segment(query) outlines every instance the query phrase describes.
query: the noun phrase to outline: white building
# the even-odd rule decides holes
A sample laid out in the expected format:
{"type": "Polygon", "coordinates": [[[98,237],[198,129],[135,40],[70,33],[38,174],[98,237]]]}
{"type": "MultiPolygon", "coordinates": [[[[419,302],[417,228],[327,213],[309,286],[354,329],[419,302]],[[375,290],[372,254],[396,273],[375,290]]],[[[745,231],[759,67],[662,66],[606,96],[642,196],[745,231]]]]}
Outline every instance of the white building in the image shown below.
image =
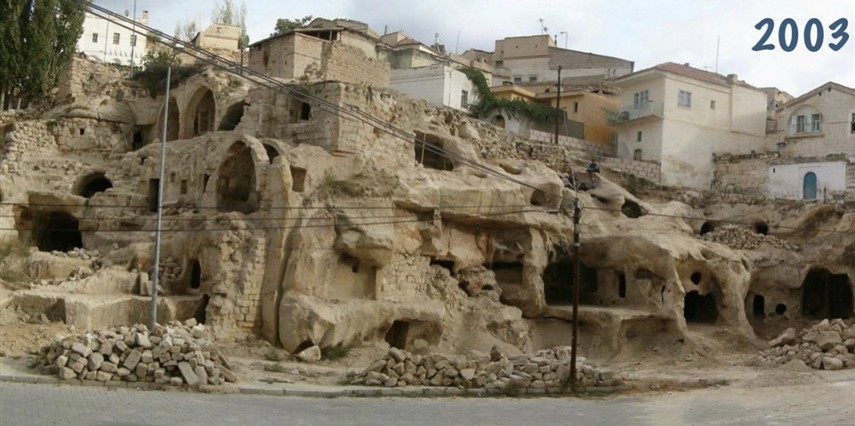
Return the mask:
{"type": "Polygon", "coordinates": [[[781,160],[769,166],[768,190],[770,195],[783,198],[813,200],[830,200],[845,197],[847,193],[855,193],[855,89],[829,82],[780,106],[775,112],[776,127],[768,139],[768,150],[781,152],[781,160]]]}
{"type": "MultiPolygon", "coordinates": [[[[87,12],[83,26],[83,32],[77,44],[77,50],[92,58],[108,63],[114,63],[124,65],[139,64],[140,60],[147,52],[147,37],[136,35],[130,30],[87,12]]],[[[148,24],[148,11],[143,11],[141,16],[137,17],[137,22],[144,25],[148,24]]]]}
{"type": "Polygon", "coordinates": [[[414,68],[392,69],[390,77],[390,87],[415,98],[425,99],[435,105],[448,107],[463,111],[468,111],[468,105],[477,101],[477,90],[471,80],[462,72],[450,66],[441,64],[414,68]]]}
{"type": "Polygon", "coordinates": [[[709,189],[713,181],[715,166],[713,160],[713,154],[746,154],[764,149],[766,135],[767,93],[738,80],[735,75],[726,76],[674,63],[665,63],[615,79],[611,83],[622,90],[620,108],[612,117],[612,123],[618,130],[617,155],[622,158],[660,163],[661,181],[666,185],[709,189]]]}

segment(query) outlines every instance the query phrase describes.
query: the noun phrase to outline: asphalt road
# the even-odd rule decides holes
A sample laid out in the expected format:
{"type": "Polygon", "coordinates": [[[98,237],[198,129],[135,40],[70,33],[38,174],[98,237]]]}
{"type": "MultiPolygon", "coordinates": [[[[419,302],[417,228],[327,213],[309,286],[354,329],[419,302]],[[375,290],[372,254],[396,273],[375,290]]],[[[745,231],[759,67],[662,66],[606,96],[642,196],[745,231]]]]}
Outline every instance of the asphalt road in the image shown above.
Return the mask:
{"type": "Polygon", "coordinates": [[[142,391],[83,387],[0,383],[0,426],[29,425],[267,425],[541,425],[682,425],[686,424],[739,425],[855,425],[855,382],[732,389],[728,387],[702,390],[597,399],[559,398],[469,398],[435,399],[346,398],[334,399],[300,398],[251,395],[216,395],[176,392],[142,391]]]}

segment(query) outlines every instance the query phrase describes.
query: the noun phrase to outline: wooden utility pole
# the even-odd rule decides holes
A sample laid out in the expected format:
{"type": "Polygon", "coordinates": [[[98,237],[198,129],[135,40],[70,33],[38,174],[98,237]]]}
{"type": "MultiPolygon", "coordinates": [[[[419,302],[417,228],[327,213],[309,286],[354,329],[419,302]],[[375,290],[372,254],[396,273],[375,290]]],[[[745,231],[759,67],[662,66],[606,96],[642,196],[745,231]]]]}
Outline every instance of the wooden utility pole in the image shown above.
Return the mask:
{"type": "Polygon", "coordinates": [[[577,358],[578,336],[578,316],[580,292],[580,272],[581,264],[580,260],[581,250],[580,238],[581,206],[578,194],[578,188],[575,184],[575,176],[574,178],[574,186],[576,190],[576,196],[574,208],[574,266],[573,289],[572,334],[570,377],[571,391],[575,393],[577,389],[577,358]]]}

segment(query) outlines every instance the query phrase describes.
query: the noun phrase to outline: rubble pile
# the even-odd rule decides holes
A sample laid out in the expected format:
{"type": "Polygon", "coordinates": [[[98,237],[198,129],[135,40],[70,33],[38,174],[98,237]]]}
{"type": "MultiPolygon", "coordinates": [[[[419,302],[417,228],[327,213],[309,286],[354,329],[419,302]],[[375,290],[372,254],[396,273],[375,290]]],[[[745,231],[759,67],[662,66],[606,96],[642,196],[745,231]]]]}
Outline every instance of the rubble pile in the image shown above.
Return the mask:
{"type": "Polygon", "coordinates": [[[805,329],[798,333],[792,328],[788,328],[777,338],[769,342],[770,348],[761,352],[757,359],[760,364],[773,365],[785,364],[794,360],[800,360],[814,369],[839,370],[846,368],[855,368],[855,323],[849,320],[849,324],[840,319],[835,319],[831,321],[826,320],[805,329]]]}
{"type": "Polygon", "coordinates": [[[723,244],[734,249],[749,250],[758,249],[761,244],[767,244],[779,249],[791,251],[795,251],[800,250],[798,246],[776,237],[762,234],[755,232],[750,229],[734,225],[726,225],[715,228],[717,229],[701,236],[702,240],[723,244]]]}
{"type": "Polygon", "coordinates": [[[42,348],[37,367],[44,374],[55,374],[62,380],[74,379],[105,382],[110,381],[145,382],[177,386],[185,384],[191,386],[208,385],[221,385],[225,382],[235,382],[236,378],[227,359],[214,347],[204,326],[191,319],[183,322],[171,322],[165,326],[158,325],[152,332],[143,324],[128,327],[122,326],[96,332],[90,332],[82,335],[56,339],[50,344],[42,348]]]}
{"type": "MultiPolygon", "coordinates": [[[[490,355],[474,353],[467,356],[449,356],[441,354],[419,355],[392,347],[385,357],[376,361],[363,371],[350,376],[350,384],[389,387],[414,385],[496,389],[560,389],[564,387],[570,374],[571,351],[569,347],[559,347],[554,349],[538,351],[535,355],[520,355],[504,356],[495,347],[490,355]]],[[[577,374],[580,386],[612,386],[622,384],[622,378],[607,369],[596,368],[581,357],[577,357],[577,374]]]]}

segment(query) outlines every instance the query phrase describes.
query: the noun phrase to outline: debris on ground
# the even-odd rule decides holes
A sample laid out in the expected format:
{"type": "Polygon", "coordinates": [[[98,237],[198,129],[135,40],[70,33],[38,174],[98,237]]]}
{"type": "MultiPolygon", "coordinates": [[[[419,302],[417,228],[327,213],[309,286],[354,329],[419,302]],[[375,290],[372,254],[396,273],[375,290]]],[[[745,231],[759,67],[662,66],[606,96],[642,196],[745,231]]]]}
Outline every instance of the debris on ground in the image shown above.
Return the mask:
{"type": "Polygon", "coordinates": [[[809,367],[819,370],[840,370],[846,368],[855,368],[855,322],[836,319],[830,321],[826,319],[819,323],[804,329],[798,333],[792,328],[788,328],[777,338],[769,342],[770,348],[760,353],[753,363],[763,365],[781,365],[796,361],[804,362],[809,367]]]}
{"type": "Polygon", "coordinates": [[[734,249],[749,250],[754,250],[759,248],[763,244],[767,244],[779,249],[791,251],[798,251],[799,247],[784,240],[777,237],[754,232],[753,230],[735,225],[725,225],[716,228],[712,231],[701,236],[702,240],[723,244],[734,249]]]}

